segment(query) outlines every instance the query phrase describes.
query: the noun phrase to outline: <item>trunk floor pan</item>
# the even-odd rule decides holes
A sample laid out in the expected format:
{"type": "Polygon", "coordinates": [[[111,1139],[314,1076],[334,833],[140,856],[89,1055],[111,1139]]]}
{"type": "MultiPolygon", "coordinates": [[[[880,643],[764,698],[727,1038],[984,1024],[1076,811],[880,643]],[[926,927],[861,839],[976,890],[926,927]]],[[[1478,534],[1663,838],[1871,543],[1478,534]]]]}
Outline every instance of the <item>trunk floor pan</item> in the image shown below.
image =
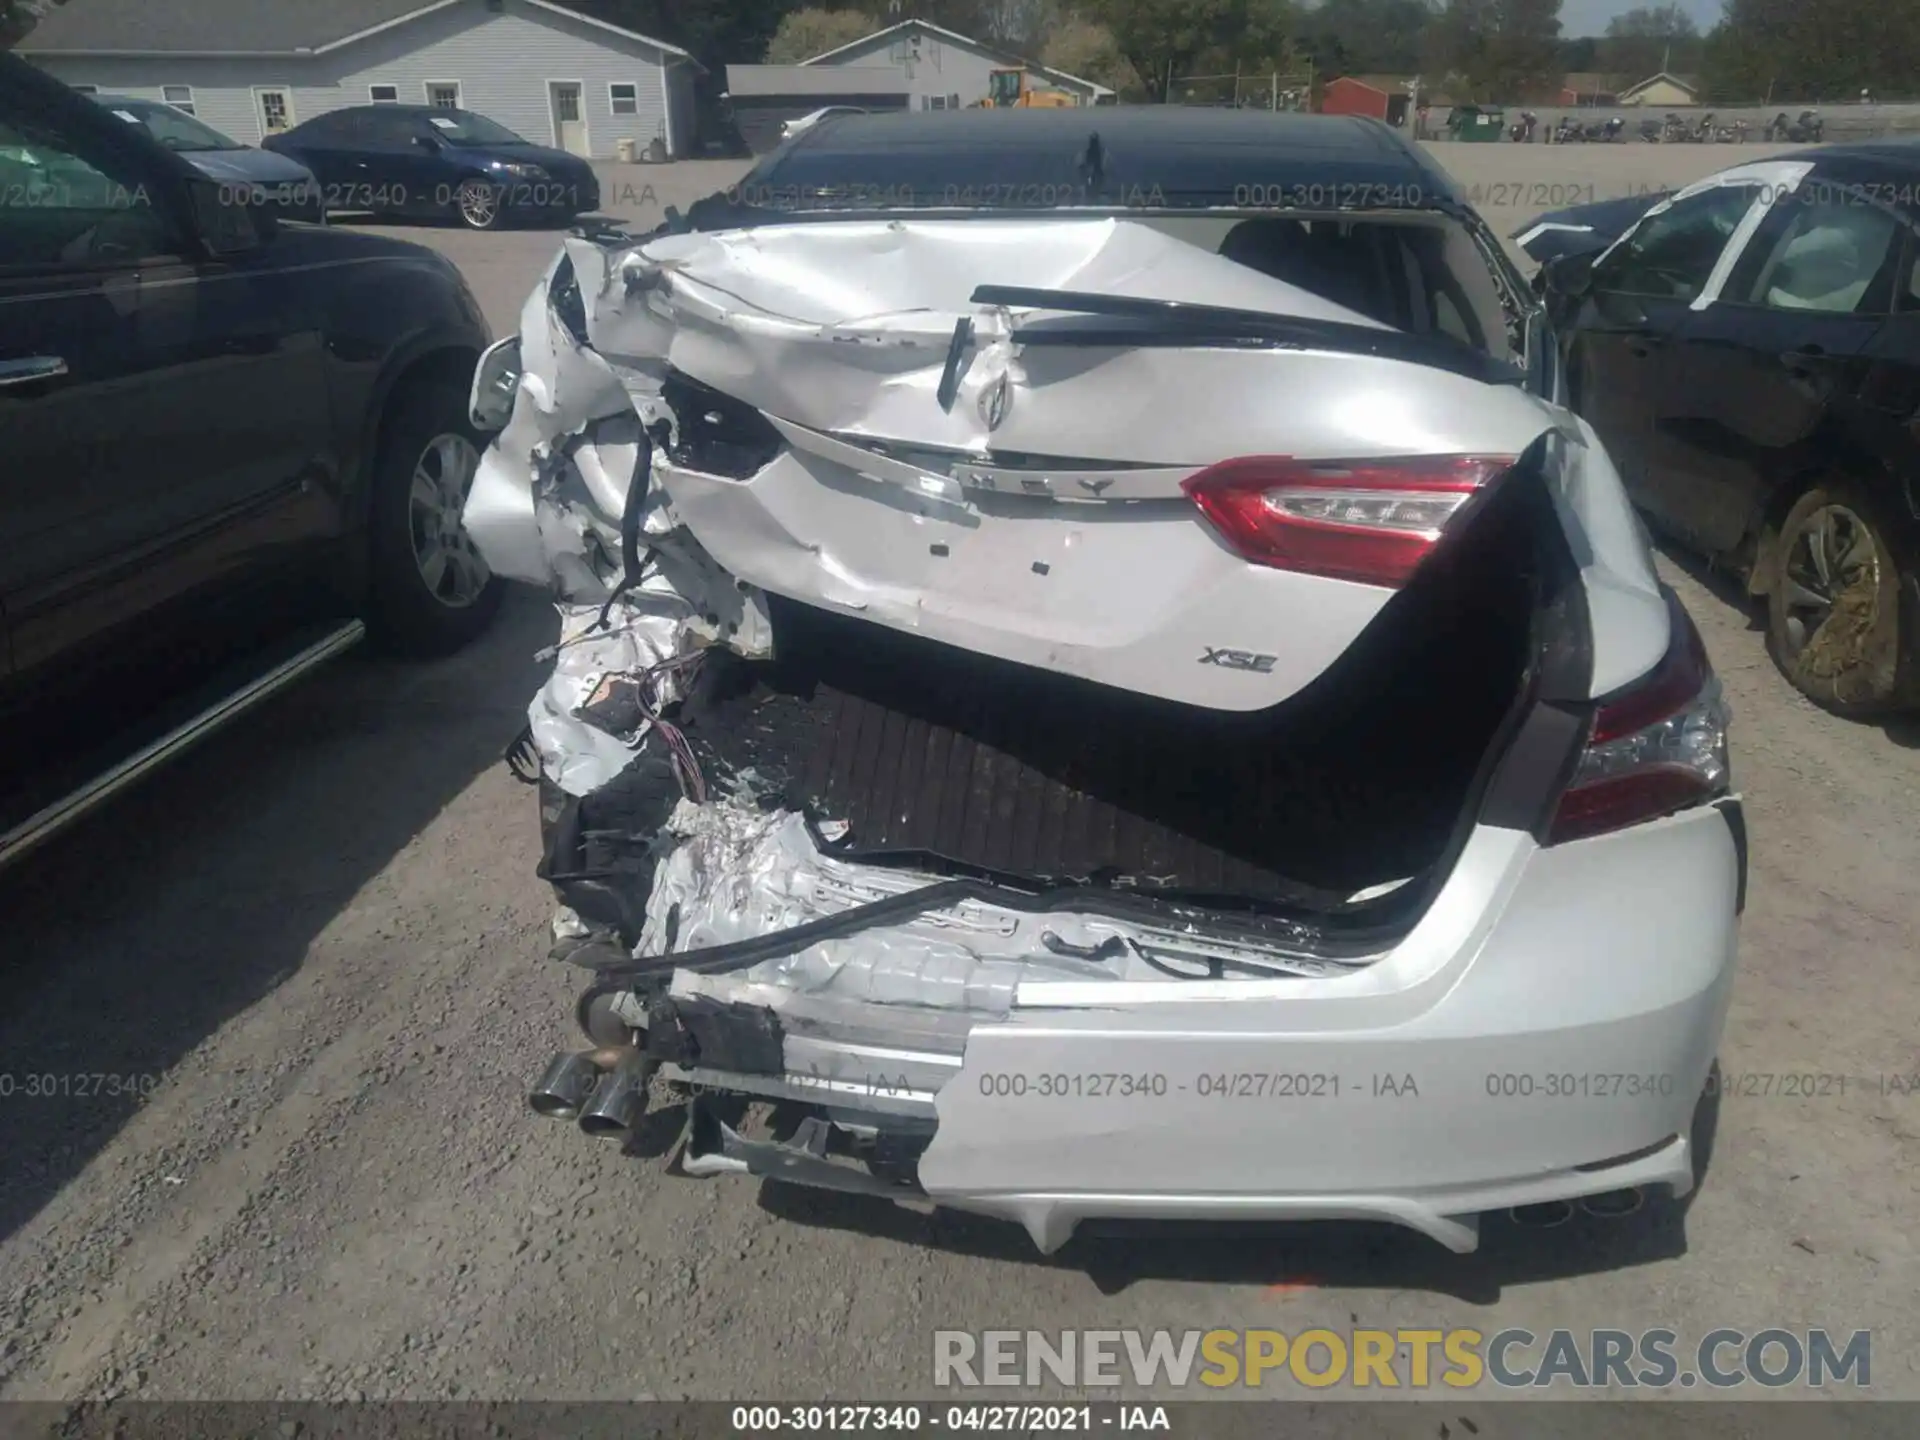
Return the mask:
{"type": "MultiPolygon", "coordinates": [[[[757,665],[721,651],[709,656],[679,719],[703,763],[724,772],[754,770],[760,787],[824,822],[845,821],[851,830],[833,853],[865,860],[952,866],[1002,876],[1058,881],[1121,876],[1142,887],[1324,908],[1363,886],[1409,876],[1438,858],[1492,726],[1451,706],[1457,725],[1433,726],[1419,717],[1434,708],[1432,666],[1405,660],[1363,685],[1351,673],[1369,663],[1365,639],[1307,691],[1274,710],[1236,714],[1179,705],[990,658],[789,603],[775,603],[778,660],[757,665]]],[[[1460,657],[1441,648],[1455,687],[1460,683],[1460,657]]]]}

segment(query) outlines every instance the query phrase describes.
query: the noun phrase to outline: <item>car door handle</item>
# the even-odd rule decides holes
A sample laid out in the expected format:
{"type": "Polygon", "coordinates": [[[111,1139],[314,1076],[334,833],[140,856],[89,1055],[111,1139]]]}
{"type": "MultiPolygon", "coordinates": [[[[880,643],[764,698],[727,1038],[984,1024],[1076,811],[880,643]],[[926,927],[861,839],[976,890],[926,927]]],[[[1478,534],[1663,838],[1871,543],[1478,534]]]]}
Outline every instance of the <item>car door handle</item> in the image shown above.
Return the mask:
{"type": "Polygon", "coordinates": [[[1791,375],[1807,375],[1820,362],[1828,358],[1828,353],[1818,344],[1808,344],[1781,352],[1779,359],[1791,375]]]}
{"type": "Polygon", "coordinates": [[[0,388],[28,384],[64,377],[70,373],[64,358],[53,356],[36,356],[9,360],[0,360],[0,388]]]}

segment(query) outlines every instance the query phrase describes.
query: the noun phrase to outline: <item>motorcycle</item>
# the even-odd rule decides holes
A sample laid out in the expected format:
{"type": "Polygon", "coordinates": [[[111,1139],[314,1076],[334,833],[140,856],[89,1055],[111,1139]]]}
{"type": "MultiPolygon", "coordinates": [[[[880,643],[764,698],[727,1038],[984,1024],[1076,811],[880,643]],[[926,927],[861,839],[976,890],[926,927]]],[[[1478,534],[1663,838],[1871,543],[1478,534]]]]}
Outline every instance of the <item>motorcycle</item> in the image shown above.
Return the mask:
{"type": "Polygon", "coordinates": [[[1682,143],[1690,138],[1687,125],[1681,116],[1676,113],[1669,113],[1665,118],[1661,134],[1662,143],[1682,143]]]}
{"type": "Polygon", "coordinates": [[[1648,143],[1660,143],[1662,139],[1662,126],[1660,121],[1649,117],[1640,121],[1639,132],[1641,140],[1648,143]]]}
{"type": "Polygon", "coordinates": [[[1713,143],[1715,136],[1714,115],[1709,112],[1700,116],[1691,128],[1687,138],[1696,143],[1713,143]]]}
{"type": "Polygon", "coordinates": [[[1517,143],[1527,143],[1531,141],[1538,117],[1532,112],[1523,110],[1518,119],[1509,128],[1510,139],[1517,143]]]}
{"type": "Polygon", "coordinates": [[[1605,121],[1601,128],[1601,132],[1598,138],[1608,143],[1618,142],[1624,130],[1625,122],[1621,117],[1615,116],[1605,121]]]}
{"type": "Polygon", "coordinates": [[[1562,116],[1551,135],[1552,142],[1558,144],[1572,143],[1584,141],[1585,137],[1582,127],[1570,116],[1562,116]]]}
{"type": "Polygon", "coordinates": [[[1789,122],[1786,112],[1780,112],[1768,126],[1768,136],[1770,140],[1798,143],[1819,143],[1823,133],[1823,122],[1816,112],[1804,109],[1796,121],[1789,122]]]}
{"type": "Polygon", "coordinates": [[[1731,123],[1715,127],[1713,139],[1718,143],[1744,143],[1748,127],[1746,120],[1738,120],[1731,123]]]}

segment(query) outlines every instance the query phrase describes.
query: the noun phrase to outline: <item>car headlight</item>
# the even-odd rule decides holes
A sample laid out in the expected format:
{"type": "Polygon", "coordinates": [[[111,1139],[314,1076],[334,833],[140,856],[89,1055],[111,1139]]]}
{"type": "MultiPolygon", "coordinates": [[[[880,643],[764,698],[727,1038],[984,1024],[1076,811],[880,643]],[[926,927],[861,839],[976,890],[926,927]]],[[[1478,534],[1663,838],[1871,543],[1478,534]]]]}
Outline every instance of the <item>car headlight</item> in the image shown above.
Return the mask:
{"type": "Polygon", "coordinates": [[[547,178],[547,172],[538,165],[503,161],[494,163],[491,167],[496,174],[520,180],[543,180],[547,178]]]}

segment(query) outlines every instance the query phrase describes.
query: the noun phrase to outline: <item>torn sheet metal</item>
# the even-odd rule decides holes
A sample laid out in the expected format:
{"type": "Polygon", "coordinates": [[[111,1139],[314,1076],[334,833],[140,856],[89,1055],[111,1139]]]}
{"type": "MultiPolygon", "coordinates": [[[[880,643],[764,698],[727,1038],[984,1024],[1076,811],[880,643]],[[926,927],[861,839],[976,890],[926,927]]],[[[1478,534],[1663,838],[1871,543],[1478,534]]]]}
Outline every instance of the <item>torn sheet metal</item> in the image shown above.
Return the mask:
{"type": "Polygon", "coordinates": [[[629,246],[571,237],[561,273],[577,282],[587,344],[580,347],[546,297],[526,317],[543,329],[554,364],[603,367],[561,388],[603,407],[610,376],[626,389],[628,414],[582,421],[577,452],[538,377],[540,346],[525,348],[529,377],[468,510],[476,543],[501,574],[556,579],[563,596],[592,596],[590,572],[609,582],[606,556],[638,434],[660,436],[648,471],[676,522],[725,573],[748,586],[992,656],[1206,708],[1249,712],[1278,705],[1320,676],[1382,609],[1389,589],[1245,562],[1202,520],[1180,486],[1202,466],[1235,455],[1322,457],[1521,453],[1548,422],[1538,402],[1517,388],[1403,360],[1331,350],[1160,343],[1038,344],[1035,338],[1082,328],[1091,318],[973,302],[981,283],[1207,305],[1396,333],[1352,311],[1136,220],[1060,219],[995,221],[851,221],[666,236],[629,246]],[[715,467],[688,437],[718,427],[738,468],[715,467]],[[1260,661],[1239,669],[1195,662],[1230,650],[1260,661]]]}
{"type": "Polygon", "coordinates": [[[601,606],[560,606],[561,629],[552,672],[529,708],[530,729],[543,772],[569,794],[585,795],[601,787],[633,761],[651,726],[643,719],[629,727],[597,716],[611,709],[607,702],[618,698],[614,686],[623,680],[644,685],[647,702],[654,711],[681,698],[680,678],[667,662],[696,657],[702,644],[680,615],[647,610],[624,601],[615,603],[603,630],[601,606]]]}
{"type": "MultiPolygon", "coordinates": [[[[905,922],[870,927],[716,979],[737,999],[826,995],[867,1005],[906,1006],[1002,1017],[1015,1006],[1020,985],[1031,980],[1163,980],[1206,976],[1212,963],[1256,966],[1272,974],[1310,976],[1344,973],[1358,963],[1324,960],[1273,944],[1228,940],[1170,924],[1149,925],[1078,912],[1035,913],[970,901],[905,922]]],[[[636,954],[664,954],[716,946],[765,935],[938,882],[939,876],[845,862],[820,851],[802,815],[724,797],[704,805],[682,801],[667,825],[683,841],[657,868],[636,954]]]]}

